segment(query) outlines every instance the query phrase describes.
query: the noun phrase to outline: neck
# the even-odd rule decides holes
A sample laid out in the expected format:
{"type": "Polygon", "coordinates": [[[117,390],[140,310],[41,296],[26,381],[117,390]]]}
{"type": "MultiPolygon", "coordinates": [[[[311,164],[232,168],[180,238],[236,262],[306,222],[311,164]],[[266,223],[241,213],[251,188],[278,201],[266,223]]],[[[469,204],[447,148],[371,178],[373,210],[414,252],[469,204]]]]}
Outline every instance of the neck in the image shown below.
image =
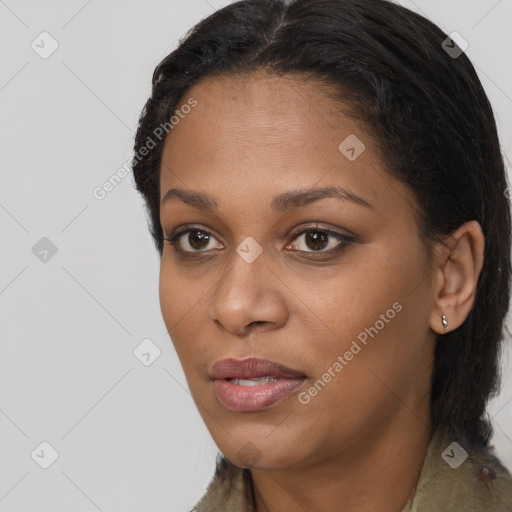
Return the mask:
{"type": "Polygon", "coordinates": [[[432,432],[429,423],[420,421],[406,409],[403,416],[385,430],[380,430],[378,436],[373,433],[372,439],[365,438],[329,458],[313,465],[290,470],[251,470],[257,512],[304,512],[312,510],[316,512],[331,512],[336,509],[346,512],[399,512],[403,510],[418,481],[432,432]]]}

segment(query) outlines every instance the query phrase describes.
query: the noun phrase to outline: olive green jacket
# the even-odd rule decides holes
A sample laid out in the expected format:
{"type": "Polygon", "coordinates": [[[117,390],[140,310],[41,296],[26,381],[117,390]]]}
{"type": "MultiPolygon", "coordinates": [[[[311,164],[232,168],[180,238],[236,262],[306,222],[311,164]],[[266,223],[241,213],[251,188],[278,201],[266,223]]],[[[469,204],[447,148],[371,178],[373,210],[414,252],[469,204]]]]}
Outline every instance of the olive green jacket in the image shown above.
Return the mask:
{"type": "MultiPolygon", "coordinates": [[[[456,443],[442,434],[435,434],[431,438],[417,485],[402,512],[512,512],[512,477],[492,452],[491,448],[476,447],[470,448],[462,442],[456,443]]],[[[254,512],[255,510],[250,470],[238,468],[221,455],[215,475],[204,495],[191,511],[198,512],[254,512]]]]}

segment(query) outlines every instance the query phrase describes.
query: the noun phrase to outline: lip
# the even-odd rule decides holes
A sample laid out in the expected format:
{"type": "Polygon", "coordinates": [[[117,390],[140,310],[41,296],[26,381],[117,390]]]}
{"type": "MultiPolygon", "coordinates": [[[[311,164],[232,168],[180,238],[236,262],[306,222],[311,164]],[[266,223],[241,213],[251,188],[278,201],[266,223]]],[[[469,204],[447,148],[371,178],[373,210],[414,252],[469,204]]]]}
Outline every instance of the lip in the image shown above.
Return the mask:
{"type": "Polygon", "coordinates": [[[284,399],[301,387],[307,377],[303,372],[288,367],[274,361],[257,358],[249,358],[241,360],[230,358],[219,361],[214,365],[211,376],[215,393],[220,403],[228,409],[239,412],[258,411],[269,407],[284,399]],[[248,386],[238,384],[228,379],[247,379],[269,377],[277,380],[271,382],[248,386]]]}
{"type": "Polygon", "coordinates": [[[287,378],[292,379],[303,378],[306,376],[303,372],[287,367],[282,364],[277,362],[259,358],[251,357],[252,358],[240,359],[229,358],[218,361],[213,367],[211,378],[215,380],[219,379],[238,378],[255,378],[269,376],[276,378],[287,378]]]}

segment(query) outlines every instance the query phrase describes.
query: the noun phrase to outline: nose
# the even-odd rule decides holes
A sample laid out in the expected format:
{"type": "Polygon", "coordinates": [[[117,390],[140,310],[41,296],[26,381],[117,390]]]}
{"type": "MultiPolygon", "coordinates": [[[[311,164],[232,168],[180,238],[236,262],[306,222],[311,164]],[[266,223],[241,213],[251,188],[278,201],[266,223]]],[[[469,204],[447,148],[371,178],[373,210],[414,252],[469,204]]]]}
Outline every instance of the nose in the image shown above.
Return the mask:
{"type": "Polygon", "coordinates": [[[218,327],[238,336],[246,336],[253,332],[262,332],[277,329],[285,325],[288,318],[288,311],[285,292],[286,288],[266,264],[262,255],[250,264],[237,254],[235,254],[230,269],[217,284],[212,296],[209,312],[209,317],[218,327]]]}

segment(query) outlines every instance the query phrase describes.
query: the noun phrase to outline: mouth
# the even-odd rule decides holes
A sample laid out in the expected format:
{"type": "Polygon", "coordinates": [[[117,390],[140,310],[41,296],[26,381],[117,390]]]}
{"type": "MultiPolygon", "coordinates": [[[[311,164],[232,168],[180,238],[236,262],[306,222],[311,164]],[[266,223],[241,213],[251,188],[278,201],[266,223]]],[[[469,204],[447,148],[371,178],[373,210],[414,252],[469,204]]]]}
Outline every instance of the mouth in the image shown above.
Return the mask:
{"type": "Polygon", "coordinates": [[[287,397],[303,385],[307,377],[303,372],[288,367],[276,362],[257,358],[249,358],[244,360],[230,359],[225,359],[218,362],[214,365],[211,377],[215,393],[220,403],[228,409],[240,412],[257,411],[268,408],[287,397]]]}

